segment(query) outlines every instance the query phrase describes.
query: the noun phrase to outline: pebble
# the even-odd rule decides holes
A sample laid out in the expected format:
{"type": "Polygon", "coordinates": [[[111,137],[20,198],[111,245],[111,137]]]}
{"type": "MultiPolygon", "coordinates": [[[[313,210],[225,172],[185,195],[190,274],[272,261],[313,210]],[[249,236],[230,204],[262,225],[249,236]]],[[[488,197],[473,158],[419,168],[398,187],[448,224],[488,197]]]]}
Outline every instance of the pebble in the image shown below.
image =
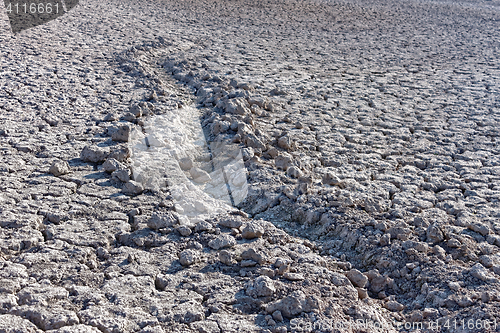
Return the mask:
{"type": "Polygon", "coordinates": [[[118,126],[116,131],[113,132],[111,136],[113,141],[125,142],[129,141],[131,137],[132,127],[130,124],[124,124],[119,126],[118,126]]]}
{"type": "Polygon", "coordinates": [[[261,237],[264,235],[265,231],[264,227],[259,224],[255,222],[251,222],[246,224],[241,233],[243,238],[247,239],[251,239],[261,237]]]}
{"type": "Polygon", "coordinates": [[[124,184],[123,189],[122,188],[123,193],[131,195],[136,195],[141,194],[144,190],[144,188],[142,184],[141,183],[130,180],[124,184]]]}
{"type": "Polygon", "coordinates": [[[53,174],[55,177],[67,174],[71,172],[70,166],[69,166],[68,162],[64,161],[55,161],[51,166],[49,170],[49,172],[53,174]]]}
{"type": "Polygon", "coordinates": [[[90,146],[86,146],[82,151],[80,156],[83,161],[97,163],[104,162],[110,152],[108,147],[100,147],[93,145],[90,146]]]}
{"type": "Polygon", "coordinates": [[[209,242],[208,245],[211,249],[217,250],[225,248],[229,248],[235,246],[237,242],[233,236],[225,234],[221,234],[216,237],[209,242]]]}
{"type": "Polygon", "coordinates": [[[292,281],[300,281],[304,280],[304,276],[302,274],[296,273],[286,272],[288,273],[284,273],[283,276],[286,279],[292,281]]]}
{"type": "Polygon", "coordinates": [[[122,168],[122,166],[119,161],[113,158],[108,158],[102,165],[103,170],[106,172],[111,173],[117,170],[122,168]]]}
{"type": "Polygon", "coordinates": [[[200,260],[198,252],[194,250],[189,249],[182,251],[179,255],[179,262],[184,266],[189,266],[197,262],[200,260]]]}
{"type": "Polygon", "coordinates": [[[368,278],[358,270],[356,269],[350,269],[346,274],[347,278],[352,282],[354,286],[361,288],[364,288],[368,281],[368,278]]]}

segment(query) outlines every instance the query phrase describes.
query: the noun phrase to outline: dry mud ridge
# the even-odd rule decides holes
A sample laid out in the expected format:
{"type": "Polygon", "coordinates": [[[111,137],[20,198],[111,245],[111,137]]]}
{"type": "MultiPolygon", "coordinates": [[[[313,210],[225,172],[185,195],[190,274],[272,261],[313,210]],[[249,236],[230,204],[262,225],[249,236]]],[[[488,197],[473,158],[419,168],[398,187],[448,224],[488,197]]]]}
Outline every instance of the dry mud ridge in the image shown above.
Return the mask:
{"type": "MultiPolygon", "coordinates": [[[[0,332],[104,333],[133,332],[479,332],[500,332],[500,132],[500,9],[498,1],[304,1],[288,0],[226,1],[103,1],[87,0],[67,14],[44,25],[12,35],[2,6],[0,37],[0,332]],[[208,142],[228,142],[241,148],[248,188],[246,198],[233,209],[214,208],[201,199],[172,190],[168,172],[157,173],[147,160],[140,160],[132,144],[153,119],[171,119],[174,130],[185,116],[179,111],[194,112],[208,142]]],[[[187,171],[178,177],[208,177],[193,156],[158,157],[153,146],[151,161],[173,161],[187,171]]],[[[161,137],[176,132],[165,126],[148,138],[151,145],[182,147],[183,139],[169,143],[161,137]]]]}

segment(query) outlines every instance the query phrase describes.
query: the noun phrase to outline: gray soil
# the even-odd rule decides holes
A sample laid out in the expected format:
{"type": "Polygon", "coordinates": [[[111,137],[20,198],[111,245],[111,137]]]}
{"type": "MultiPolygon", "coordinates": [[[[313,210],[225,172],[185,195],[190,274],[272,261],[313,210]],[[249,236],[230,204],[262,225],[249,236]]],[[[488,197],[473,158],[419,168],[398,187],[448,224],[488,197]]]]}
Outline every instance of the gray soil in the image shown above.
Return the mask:
{"type": "Polygon", "coordinates": [[[49,23],[12,35],[2,2],[0,16],[0,332],[87,333],[152,332],[500,332],[500,1],[333,0],[107,1],[85,0],[67,14],[49,23]],[[183,225],[168,186],[152,191],[133,179],[133,164],[129,142],[132,128],[140,129],[150,116],[165,114],[185,105],[197,106],[208,141],[230,141],[242,147],[249,187],[248,195],[235,212],[215,216],[193,225],[183,225]]]}

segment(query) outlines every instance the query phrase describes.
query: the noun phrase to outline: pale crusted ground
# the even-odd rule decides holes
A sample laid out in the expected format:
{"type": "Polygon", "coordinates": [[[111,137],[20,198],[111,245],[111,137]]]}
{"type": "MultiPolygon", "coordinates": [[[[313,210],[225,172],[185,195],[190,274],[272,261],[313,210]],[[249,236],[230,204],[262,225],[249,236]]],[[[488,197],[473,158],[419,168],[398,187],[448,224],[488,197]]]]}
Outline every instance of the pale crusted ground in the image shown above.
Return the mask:
{"type": "MultiPolygon", "coordinates": [[[[327,332],[332,324],[360,319],[400,331],[405,323],[424,323],[422,331],[438,319],[443,332],[492,332],[497,330],[500,277],[500,156],[498,124],[500,120],[499,1],[344,1],[208,1],[83,2],[71,12],[47,24],[12,36],[3,17],[0,29],[0,156],[0,332],[264,332],[309,331],[314,321],[327,332]],[[180,225],[170,190],[142,191],[142,186],[128,180],[132,163],[126,135],[149,118],[191,104],[199,108],[208,141],[228,140],[242,146],[250,191],[241,215],[222,215],[190,226],[180,225]]],[[[346,331],[373,332],[374,328],[360,325],[346,331]]]]}

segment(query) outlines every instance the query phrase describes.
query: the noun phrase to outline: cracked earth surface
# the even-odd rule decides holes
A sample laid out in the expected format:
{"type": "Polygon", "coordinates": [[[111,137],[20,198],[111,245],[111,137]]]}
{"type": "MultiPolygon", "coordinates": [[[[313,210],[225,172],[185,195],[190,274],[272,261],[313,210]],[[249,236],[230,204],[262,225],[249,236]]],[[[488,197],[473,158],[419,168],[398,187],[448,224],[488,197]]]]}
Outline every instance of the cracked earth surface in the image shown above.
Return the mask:
{"type": "MultiPolygon", "coordinates": [[[[0,332],[313,332],[375,332],[374,323],[383,331],[497,332],[500,277],[500,123],[499,1],[297,1],[293,0],[243,1],[84,1],[65,15],[42,26],[12,35],[5,15],[0,22],[0,190],[0,332]],[[211,204],[180,199],[164,174],[154,174],[159,187],[151,188],[137,176],[140,169],[131,143],[134,131],[142,131],[153,116],[168,116],[189,107],[196,108],[207,142],[226,142],[241,148],[248,186],[248,196],[235,210],[188,219],[182,214],[190,208],[208,212],[211,204]]],[[[197,167],[204,156],[171,157],[189,177],[204,175],[197,167]]]]}

